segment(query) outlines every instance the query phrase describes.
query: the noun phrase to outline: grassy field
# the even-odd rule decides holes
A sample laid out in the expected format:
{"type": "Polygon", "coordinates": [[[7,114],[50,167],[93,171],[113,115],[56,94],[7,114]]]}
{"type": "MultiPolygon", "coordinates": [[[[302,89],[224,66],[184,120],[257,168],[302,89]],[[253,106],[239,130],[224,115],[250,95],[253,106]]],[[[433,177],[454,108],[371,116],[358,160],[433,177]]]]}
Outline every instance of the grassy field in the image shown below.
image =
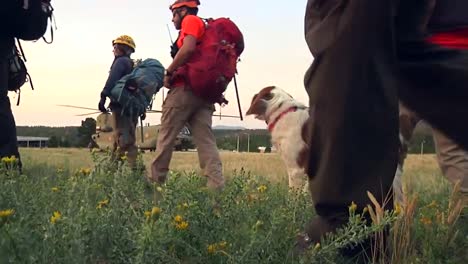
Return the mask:
{"type": "MultiPolygon", "coordinates": [[[[287,176],[285,167],[280,157],[274,153],[244,153],[220,152],[223,164],[223,173],[228,177],[232,176],[236,172],[243,169],[254,175],[263,176],[272,181],[276,182],[287,183],[287,176]]],[[[77,169],[95,166],[87,149],[21,149],[20,151],[26,165],[30,163],[36,164],[41,163],[61,167],[66,167],[72,169],[77,169]]],[[[410,181],[423,182],[431,186],[436,186],[443,189],[449,186],[443,182],[440,184],[441,175],[436,162],[435,155],[409,155],[405,167],[406,174],[409,176],[404,179],[410,181]]],[[[171,169],[178,171],[190,171],[199,172],[198,157],[196,152],[174,152],[173,158],[171,164],[171,169]]],[[[154,152],[147,152],[143,154],[143,159],[146,165],[149,165],[154,157],[154,152]]]]}
{"type": "MultiPolygon", "coordinates": [[[[14,164],[7,160],[0,163],[0,263],[342,263],[337,250],[344,244],[353,243],[374,232],[381,232],[386,224],[391,226],[392,255],[387,256],[386,263],[468,263],[468,227],[467,212],[458,196],[453,193],[453,187],[441,176],[434,155],[410,155],[405,166],[404,182],[407,190],[408,207],[372,216],[372,226],[365,226],[362,216],[350,209],[350,224],[335,236],[328,238],[302,255],[293,254],[295,237],[314,213],[308,193],[292,193],[288,191],[286,171],[279,157],[275,154],[241,153],[222,152],[223,170],[228,179],[226,189],[220,194],[204,189],[205,181],[200,175],[196,152],[176,152],[173,157],[171,178],[163,188],[142,181],[142,173],[131,171],[126,165],[112,163],[106,154],[93,154],[83,149],[20,149],[25,165],[24,174],[20,175],[10,167],[14,164]]],[[[141,168],[150,163],[155,153],[144,153],[140,162],[141,168]]],[[[369,211],[375,212],[375,207],[369,207],[369,211]]]]}

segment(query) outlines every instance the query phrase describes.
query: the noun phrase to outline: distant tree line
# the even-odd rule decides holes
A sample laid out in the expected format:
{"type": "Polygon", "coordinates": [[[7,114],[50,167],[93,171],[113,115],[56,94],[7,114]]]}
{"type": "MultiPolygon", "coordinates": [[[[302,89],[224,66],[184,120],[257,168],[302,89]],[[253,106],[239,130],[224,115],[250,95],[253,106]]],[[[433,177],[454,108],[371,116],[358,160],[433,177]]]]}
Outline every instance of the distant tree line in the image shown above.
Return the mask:
{"type": "MultiPolygon", "coordinates": [[[[35,126],[17,126],[17,135],[19,136],[49,137],[48,147],[54,148],[57,147],[87,147],[91,137],[95,133],[96,127],[96,120],[92,118],[87,118],[81,122],[81,126],[57,127],[35,126]]],[[[241,130],[223,129],[214,130],[218,148],[225,150],[234,151],[238,150],[241,152],[259,152],[259,147],[265,147],[267,152],[271,150],[271,137],[269,132],[265,129],[257,129],[251,130],[245,129],[241,130]]],[[[434,153],[435,151],[431,128],[426,123],[420,123],[415,130],[409,146],[409,153],[434,153]]]]}
{"type": "MultiPolygon", "coordinates": [[[[218,148],[232,151],[237,150],[237,143],[239,139],[239,152],[246,152],[249,144],[248,133],[250,136],[250,152],[259,152],[258,147],[266,147],[266,153],[272,148],[270,133],[266,129],[252,130],[248,130],[214,130],[217,141],[218,148]]],[[[427,154],[430,153],[435,153],[435,147],[432,135],[432,130],[425,122],[420,122],[414,131],[410,142],[408,151],[412,154],[418,154],[422,152],[427,154]]]]}
{"type": "Polygon", "coordinates": [[[31,126],[17,126],[17,136],[44,137],[49,137],[48,147],[53,148],[59,147],[63,148],[72,147],[87,147],[91,137],[95,132],[96,128],[96,121],[92,118],[86,118],[79,127],[72,126],[64,127],[31,126]]]}

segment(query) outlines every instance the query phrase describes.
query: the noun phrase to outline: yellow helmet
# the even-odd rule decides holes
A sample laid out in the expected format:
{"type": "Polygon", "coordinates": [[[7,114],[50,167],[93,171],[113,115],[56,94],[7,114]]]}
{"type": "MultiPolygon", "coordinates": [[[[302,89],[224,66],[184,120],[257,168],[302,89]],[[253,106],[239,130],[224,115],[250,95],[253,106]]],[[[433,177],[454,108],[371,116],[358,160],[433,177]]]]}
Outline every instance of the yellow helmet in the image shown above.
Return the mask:
{"type": "Polygon", "coordinates": [[[119,44],[121,44],[126,45],[130,47],[134,50],[135,50],[136,46],[134,41],[131,36],[125,35],[123,35],[116,38],[116,39],[112,41],[112,45],[119,44]]]}

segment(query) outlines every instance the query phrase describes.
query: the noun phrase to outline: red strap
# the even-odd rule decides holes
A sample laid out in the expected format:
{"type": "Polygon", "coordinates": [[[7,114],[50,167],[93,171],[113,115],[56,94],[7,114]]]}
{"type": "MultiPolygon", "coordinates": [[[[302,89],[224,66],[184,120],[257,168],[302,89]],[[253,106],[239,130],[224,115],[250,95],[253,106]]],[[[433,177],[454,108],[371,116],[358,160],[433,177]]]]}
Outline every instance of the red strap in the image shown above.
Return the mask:
{"type": "Polygon", "coordinates": [[[299,108],[295,106],[293,106],[284,111],[278,116],[276,118],[274,121],[268,124],[268,129],[271,133],[272,132],[277,122],[285,115],[290,112],[294,112],[299,108]]]}
{"type": "Polygon", "coordinates": [[[468,28],[461,28],[463,29],[459,29],[443,32],[441,32],[435,33],[428,38],[427,39],[428,42],[437,45],[448,48],[468,50],[468,28]]]}

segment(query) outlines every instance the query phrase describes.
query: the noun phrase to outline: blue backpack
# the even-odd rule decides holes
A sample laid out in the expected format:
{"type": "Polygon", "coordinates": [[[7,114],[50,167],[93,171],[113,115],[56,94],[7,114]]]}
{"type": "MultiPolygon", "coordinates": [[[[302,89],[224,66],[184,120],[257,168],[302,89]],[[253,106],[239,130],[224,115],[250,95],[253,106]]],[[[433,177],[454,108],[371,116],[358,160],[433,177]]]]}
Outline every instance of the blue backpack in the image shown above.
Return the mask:
{"type": "Polygon", "coordinates": [[[121,105],[122,109],[122,114],[129,116],[142,116],[147,110],[151,110],[154,97],[163,85],[163,81],[165,68],[163,66],[158,60],[149,58],[137,63],[131,73],[128,74],[121,78],[111,90],[110,97],[121,105]]]}

